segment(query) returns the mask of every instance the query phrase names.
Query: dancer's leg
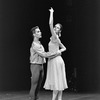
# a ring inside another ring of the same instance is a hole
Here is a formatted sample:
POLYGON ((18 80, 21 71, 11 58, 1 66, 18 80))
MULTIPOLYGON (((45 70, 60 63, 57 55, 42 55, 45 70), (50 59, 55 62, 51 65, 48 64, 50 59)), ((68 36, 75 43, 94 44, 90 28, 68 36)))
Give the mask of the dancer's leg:
POLYGON ((59 91, 58 94, 58 100, 62 100, 62 91, 59 91))
POLYGON ((44 70, 42 68, 40 72, 38 84, 36 90, 35 95, 38 100, 39 96, 38 98, 39 89, 40 90, 43 79, 44 75, 44 70))
POLYGON ((52 100, 56 100, 57 94, 58 94, 58 90, 53 90, 52 99, 52 100))
POLYGON ((33 100, 35 99, 35 95, 36 89, 38 83, 40 72, 39 66, 40 67, 39 65, 33 65, 32 63, 31 67, 31 71, 32 75, 31 80, 31 84, 30 95, 32 99, 33 97, 33 100))

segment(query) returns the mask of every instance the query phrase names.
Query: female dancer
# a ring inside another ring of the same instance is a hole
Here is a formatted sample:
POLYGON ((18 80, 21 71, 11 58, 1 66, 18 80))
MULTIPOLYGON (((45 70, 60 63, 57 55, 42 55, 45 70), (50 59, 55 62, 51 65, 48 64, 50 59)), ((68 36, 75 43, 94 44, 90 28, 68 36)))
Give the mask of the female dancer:
MULTIPOLYGON (((57 95, 58 96, 58 100, 62 100, 62 91, 67 88, 68 88, 67 82, 66 80, 65 65, 63 60, 61 56, 61 55, 54 58, 49 58, 48 60, 47 73, 46 80, 44 86, 45 89, 49 90, 53 90, 52 100, 56 100, 57 95)), ((58 24, 55 25, 55 27, 53 27, 53 13, 54 11, 52 7, 50 10, 49 8, 50 14, 49 23, 51 32, 51 36, 52 35, 50 39, 49 46, 49 52, 62 52, 66 50, 66 48, 61 42, 59 38, 61 35, 61 29, 62 25, 58 23, 58 24)))

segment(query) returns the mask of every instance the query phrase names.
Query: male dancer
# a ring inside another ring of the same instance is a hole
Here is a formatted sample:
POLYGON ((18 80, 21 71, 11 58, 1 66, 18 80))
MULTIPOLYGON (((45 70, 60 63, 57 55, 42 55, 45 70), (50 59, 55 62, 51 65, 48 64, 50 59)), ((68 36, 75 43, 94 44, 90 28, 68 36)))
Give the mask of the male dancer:
POLYGON ((30 68, 32 77, 31 78, 31 87, 29 95, 30 93, 30 100, 37 100, 38 98, 37 94, 38 95, 39 88, 40 88, 43 77, 44 76, 43 63, 46 63, 45 57, 55 57, 59 55, 61 53, 57 52, 59 53, 55 53, 51 55, 50 53, 46 53, 44 50, 44 48, 40 42, 39 40, 42 36, 41 37, 41 32, 38 26, 34 27, 31 29, 34 39, 33 37, 33 41, 30 49, 30 61, 31 65, 30 68))

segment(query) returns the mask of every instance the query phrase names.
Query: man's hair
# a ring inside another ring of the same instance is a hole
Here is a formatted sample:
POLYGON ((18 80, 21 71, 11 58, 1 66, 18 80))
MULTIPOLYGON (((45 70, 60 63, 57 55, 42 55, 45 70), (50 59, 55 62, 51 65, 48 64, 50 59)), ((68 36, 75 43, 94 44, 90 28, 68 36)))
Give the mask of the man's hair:
POLYGON ((31 29, 32 34, 35 34, 35 30, 40 27, 36 26, 32 28, 31 29))

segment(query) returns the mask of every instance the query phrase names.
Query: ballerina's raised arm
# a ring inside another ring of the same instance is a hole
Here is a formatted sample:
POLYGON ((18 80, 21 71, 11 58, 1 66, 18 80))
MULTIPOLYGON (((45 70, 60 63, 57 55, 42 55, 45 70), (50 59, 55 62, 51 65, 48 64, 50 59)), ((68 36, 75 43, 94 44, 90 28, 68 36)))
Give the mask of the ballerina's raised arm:
POLYGON ((53 21, 54 23, 53 15, 54 11, 52 7, 51 8, 50 10, 49 8, 50 14, 49 23, 51 34, 53 37, 56 37, 56 33, 54 32, 53 21))

